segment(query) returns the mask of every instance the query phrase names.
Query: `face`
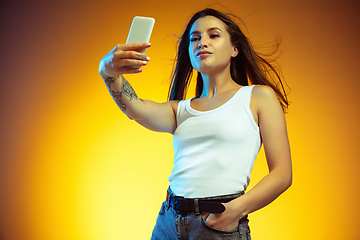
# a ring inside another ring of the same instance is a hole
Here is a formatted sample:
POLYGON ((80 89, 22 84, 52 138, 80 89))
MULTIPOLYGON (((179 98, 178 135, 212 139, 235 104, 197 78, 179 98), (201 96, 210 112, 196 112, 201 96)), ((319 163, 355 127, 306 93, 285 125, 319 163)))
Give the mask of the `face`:
POLYGON ((216 71, 220 71, 230 66, 231 58, 236 56, 238 54, 238 50, 232 44, 230 40, 230 36, 226 28, 226 25, 218 18, 211 16, 205 16, 195 21, 190 31, 189 40, 189 54, 191 63, 194 69, 202 73, 210 73, 216 71))

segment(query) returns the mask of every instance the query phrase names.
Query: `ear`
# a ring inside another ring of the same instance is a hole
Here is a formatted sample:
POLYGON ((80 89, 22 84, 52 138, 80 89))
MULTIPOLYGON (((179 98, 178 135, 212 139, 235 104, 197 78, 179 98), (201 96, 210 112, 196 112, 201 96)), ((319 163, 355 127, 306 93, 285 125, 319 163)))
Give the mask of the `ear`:
POLYGON ((233 58, 237 56, 239 52, 236 46, 234 46, 233 53, 232 52, 231 57, 233 57, 233 58))

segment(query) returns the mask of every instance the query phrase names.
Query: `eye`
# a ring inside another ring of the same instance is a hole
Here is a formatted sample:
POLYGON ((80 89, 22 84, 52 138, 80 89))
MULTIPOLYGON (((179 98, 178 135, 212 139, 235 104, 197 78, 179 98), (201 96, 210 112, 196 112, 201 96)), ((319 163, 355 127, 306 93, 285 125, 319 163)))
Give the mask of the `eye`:
POLYGON ((190 42, 194 42, 199 40, 199 37, 191 37, 190 40, 190 42))
POLYGON ((220 36, 217 34, 212 34, 211 33, 210 38, 216 38, 220 36))

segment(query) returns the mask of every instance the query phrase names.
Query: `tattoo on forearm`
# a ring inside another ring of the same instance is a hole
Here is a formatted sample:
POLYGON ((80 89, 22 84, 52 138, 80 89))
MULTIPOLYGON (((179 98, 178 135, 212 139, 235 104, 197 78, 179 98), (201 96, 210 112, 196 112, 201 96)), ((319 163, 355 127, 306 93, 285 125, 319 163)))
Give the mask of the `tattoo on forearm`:
POLYGON ((134 90, 127 80, 123 77, 122 78, 122 91, 125 95, 129 97, 130 101, 133 99, 137 100, 139 99, 134 90))
POLYGON ((112 95, 115 100, 121 109, 125 112, 126 110, 127 105, 126 105, 122 99, 122 92, 116 91, 111 90, 112 95))
POLYGON ((106 85, 109 86, 110 86, 110 84, 116 81, 119 77, 119 76, 115 77, 107 77, 105 80, 106 85))
POLYGON ((122 75, 115 77, 106 77, 105 82, 114 99, 120 108, 125 112, 126 112, 127 104, 126 105, 123 99, 123 94, 127 96, 131 102, 132 99, 144 101, 141 99, 139 99, 134 90, 130 84, 122 75), (120 76, 122 80, 121 90, 118 89, 114 90, 114 86, 111 84, 115 82, 115 81, 119 79, 120 76))

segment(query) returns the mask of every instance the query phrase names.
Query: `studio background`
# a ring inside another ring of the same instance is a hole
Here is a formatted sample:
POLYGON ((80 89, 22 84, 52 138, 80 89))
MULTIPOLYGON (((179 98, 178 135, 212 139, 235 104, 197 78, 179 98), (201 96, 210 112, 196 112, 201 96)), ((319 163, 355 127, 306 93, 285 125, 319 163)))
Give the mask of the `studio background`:
MULTIPOLYGON (((123 115, 114 103, 97 71, 100 59, 118 43, 125 43, 132 19, 135 15, 155 17, 156 21, 151 41, 153 46, 146 52, 152 59, 141 74, 127 76, 140 98, 166 102, 169 79, 175 54, 176 38, 171 34, 180 35, 190 17, 197 11, 216 2, 212 1, 108 1, 1 1, 0 6, 1 31, 0 98, 0 240, 94 240, 149 239, 168 186, 167 179, 173 166, 172 135, 148 131, 123 115)), ((360 22, 358 1, 282 0, 265 0, 243 1, 222 0, 220 3, 245 20, 244 31, 259 51, 268 51, 276 38, 282 38, 280 64, 286 81, 291 89, 289 98, 292 103, 286 116, 292 153, 294 179, 291 188, 270 205, 249 216, 253 240, 347 239, 352 240, 360 239, 358 226, 359 204, 359 162, 357 137, 359 133, 359 60, 360 22)), ((262 150, 254 166, 250 188, 268 172, 262 150)), ((212 5, 221 11, 225 9, 219 5, 212 5)), ((190 88, 189 97, 194 93, 190 88)))

